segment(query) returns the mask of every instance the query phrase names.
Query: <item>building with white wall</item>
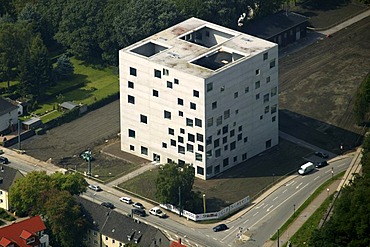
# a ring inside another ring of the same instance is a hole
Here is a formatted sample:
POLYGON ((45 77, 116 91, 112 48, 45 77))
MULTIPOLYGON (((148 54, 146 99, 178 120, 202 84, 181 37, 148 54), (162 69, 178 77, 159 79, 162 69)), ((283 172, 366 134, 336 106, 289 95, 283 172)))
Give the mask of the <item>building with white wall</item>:
POLYGON ((121 150, 161 163, 175 162, 180 165, 187 163, 193 164, 197 177, 204 179, 210 178, 278 144, 278 48, 276 44, 195 18, 191 18, 185 21, 138 42, 119 51, 121 126, 121 150))

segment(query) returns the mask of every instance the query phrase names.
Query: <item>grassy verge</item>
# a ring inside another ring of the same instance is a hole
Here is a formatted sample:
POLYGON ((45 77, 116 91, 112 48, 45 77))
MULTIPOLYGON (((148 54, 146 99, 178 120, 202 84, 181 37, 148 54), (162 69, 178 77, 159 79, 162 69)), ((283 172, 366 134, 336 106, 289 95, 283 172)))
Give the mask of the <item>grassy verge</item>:
MULTIPOLYGON (((335 176, 331 179, 328 180, 319 187, 307 200, 303 203, 301 207, 299 207, 296 211, 295 215, 291 216, 286 222, 279 230, 280 230, 280 235, 287 230, 290 225, 299 215, 318 195, 327 188, 329 184, 330 184, 335 180, 340 178, 344 176, 345 171, 343 171, 335 176)), ((271 240, 276 240, 277 238, 277 233, 275 233, 271 238, 271 240)), ((312 230, 312 231, 316 228, 310 230, 312 230)))

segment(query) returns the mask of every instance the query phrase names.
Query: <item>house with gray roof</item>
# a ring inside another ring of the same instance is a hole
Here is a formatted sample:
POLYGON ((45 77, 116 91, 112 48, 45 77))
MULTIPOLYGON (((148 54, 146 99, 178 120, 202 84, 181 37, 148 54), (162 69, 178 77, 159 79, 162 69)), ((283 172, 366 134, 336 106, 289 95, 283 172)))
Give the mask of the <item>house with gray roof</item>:
POLYGON ((141 222, 140 219, 132 218, 125 215, 121 214, 114 210, 105 207, 88 200, 81 197, 76 197, 76 200, 85 208, 85 216, 92 225, 85 239, 86 246, 122 247, 130 243, 138 245, 136 246, 149 247, 170 247, 170 241, 159 229, 141 222))
POLYGON ((10 206, 9 199, 9 195, 8 197, 10 187, 12 186, 14 182, 20 178, 24 177, 22 173, 18 170, 5 165, 1 165, 3 166, 0 166, 0 208, 2 208, 6 210, 9 210, 10 206))
POLYGON ((17 125, 18 121, 18 106, 14 104, 10 101, 4 98, 0 98, 0 133, 1 133, 10 129, 17 125))

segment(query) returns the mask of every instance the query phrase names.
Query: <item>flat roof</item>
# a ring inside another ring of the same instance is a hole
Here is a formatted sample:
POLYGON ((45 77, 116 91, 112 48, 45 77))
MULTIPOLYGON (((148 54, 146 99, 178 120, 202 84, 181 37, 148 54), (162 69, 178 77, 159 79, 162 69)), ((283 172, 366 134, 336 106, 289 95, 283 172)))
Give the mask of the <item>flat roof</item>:
POLYGON ((119 51, 140 57, 156 64, 161 65, 165 68, 172 68, 202 78, 208 78, 222 70, 230 67, 237 63, 278 45, 277 44, 243 33, 202 20, 193 17, 158 33, 144 39, 119 51))

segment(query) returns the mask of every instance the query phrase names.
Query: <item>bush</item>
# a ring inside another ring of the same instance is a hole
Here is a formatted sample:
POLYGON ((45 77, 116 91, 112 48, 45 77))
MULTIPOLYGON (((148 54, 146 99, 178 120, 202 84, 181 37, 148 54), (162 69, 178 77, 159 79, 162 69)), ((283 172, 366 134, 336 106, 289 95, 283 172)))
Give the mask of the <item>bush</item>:
POLYGON ((39 128, 35 130, 35 134, 37 135, 41 135, 45 134, 45 130, 43 128, 39 128))
POLYGON ((2 208, 0 208, 0 218, 8 221, 14 221, 15 219, 15 217, 11 215, 5 210, 2 208))

